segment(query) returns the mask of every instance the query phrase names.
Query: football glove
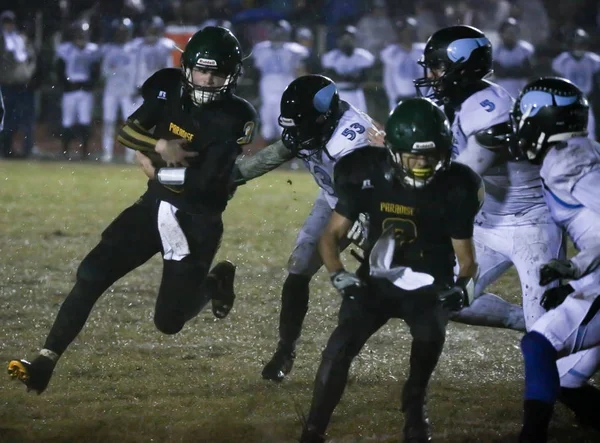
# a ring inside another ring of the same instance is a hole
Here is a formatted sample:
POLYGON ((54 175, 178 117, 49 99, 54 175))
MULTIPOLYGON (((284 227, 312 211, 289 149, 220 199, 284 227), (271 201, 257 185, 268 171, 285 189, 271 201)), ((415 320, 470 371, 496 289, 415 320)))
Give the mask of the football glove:
POLYGON ((368 238, 370 225, 370 219, 369 214, 365 213, 361 213, 347 234, 347 238, 353 243, 363 250, 367 249, 366 244, 368 238))
POLYGON ((547 311, 555 308, 562 304, 567 297, 573 292, 574 292, 574 288, 569 284, 549 289, 545 291, 540 301, 540 305, 547 311))
POLYGON ((438 298, 444 308, 451 312, 458 311, 470 305, 473 297, 474 285, 473 279, 469 277, 459 277, 454 285, 448 288, 443 289, 438 292, 438 298))
POLYGON ((361 301, 365 290, 365 285, 363 281, 353 273, 349 272, 345 270, 341 270, 330 275, 330 278, 333 285, 340 293, 343 297, 353 301, 361 301))
POLYGON ((539 284, 544 286, 555 280, 563 278, 571 279, 575 279, 579 278, 579 272, 578 270, 571 260, 562 259, 564 260, 553 259, 540 267, 540 279, 539 284))

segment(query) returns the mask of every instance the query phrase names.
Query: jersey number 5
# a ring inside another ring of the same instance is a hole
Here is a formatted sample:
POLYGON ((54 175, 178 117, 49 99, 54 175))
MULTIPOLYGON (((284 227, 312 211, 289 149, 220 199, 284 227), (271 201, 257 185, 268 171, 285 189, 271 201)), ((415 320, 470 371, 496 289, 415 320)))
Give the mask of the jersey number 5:
POLYGON ((361 134, 365 132, 365 130, 364 126, 363 126, 358 123, 354 123, 350 125, 350 128, 346 128, 342 131, 342 135, 346 137, 351 141, 355 139, 356 137, 356 133, 361 134))
POLYGON ((492 112, 495 108, 495 104, 489 100, 487 99, 486 99, 479 103, 487 112, 492 112))

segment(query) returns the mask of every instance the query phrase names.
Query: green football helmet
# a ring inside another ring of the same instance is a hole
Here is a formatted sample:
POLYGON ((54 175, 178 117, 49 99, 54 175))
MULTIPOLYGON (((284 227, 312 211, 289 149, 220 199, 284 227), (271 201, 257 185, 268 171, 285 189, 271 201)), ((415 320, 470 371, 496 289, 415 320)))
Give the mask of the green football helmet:
POLYGON ((390 152, 397 174, 404 184, 418 188, 424 187, 432 181, 435 175, 449 165, 452 151, 452 144, 453 138, 449 122, 443 111, 428 98, 412 98, 401 101, 390 114, 385 127, 385 143, 390 152))
POLYGON ((242 52, 240 43, 233 33, 227 28, 216 26, 208 26, 194 34, 189 40, 181 57, 181 64, 183 75, 183 84, 193 103, 198 106, 215 100, 226 94, 231 93, 235 88, 242 66, 242 52), (193 69, 213 72, 221 77, 225 78, 225 83, 221 86, 201 86, 193 83, 193 69))

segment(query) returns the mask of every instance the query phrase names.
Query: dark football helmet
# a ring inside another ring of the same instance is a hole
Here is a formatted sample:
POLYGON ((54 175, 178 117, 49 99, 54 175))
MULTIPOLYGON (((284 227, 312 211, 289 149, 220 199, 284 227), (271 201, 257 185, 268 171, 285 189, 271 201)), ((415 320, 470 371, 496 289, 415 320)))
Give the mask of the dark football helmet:
POLYGON ((544 77, 531 82, 524 87, 515 103, 511 116, 515 138, 515 145, 512 150, 519 156, 527 158, 532 163, 540 163, 550 144, 560 142, 574 137, 587 135, 589 105, 582 91, 569 81, 563 78, 555 77, 544 77))
POLYGON ((424 77, 416 79, 414 82, 418 95, 423 96, 421 87, 432 92, 427 96, 445 103, 460 95, 463 91, 492 72, 492 45, 488 38, 480 30, 469 26, 459 25, 444 28, 434 33, 427 41, 423 56, 419 63, 424 68, 424 77))
POLYGON ((431 182, 436 174, 448 166, 451 158, 453 137, 450 124, 442 109, 429 99, 422 98, 412 98, 401 101, 390 114, 385 127, 385 143, 390 152, 395 169, 403 184, 417 188, 422 188, 431 182), (405 155, 424 157, 425 164, 417 166, 411 166, 405 155))
POLYGON ((282 95, 280 107, 279 125, 283 128, 282 140, 286 147, 299 157, 309 155, 325 147, 334 130, 339 119, 340 100, 336 84, 330 79, 321 75, 305 75, 296 79, 289 84, 282 95))
POLYGON ((239 41, 231 31, 223 27, 209 26, 197 32, 189 40, 182 54, 181 63, 184 87, 195 105, 200 105, 214 100, 225 94, 231 93, 235 89, 242 67, 242 50, 239 41), (213 71, 226 79, 222 86, 200 86, 193 83, 192 74, 193 69, 213 71))

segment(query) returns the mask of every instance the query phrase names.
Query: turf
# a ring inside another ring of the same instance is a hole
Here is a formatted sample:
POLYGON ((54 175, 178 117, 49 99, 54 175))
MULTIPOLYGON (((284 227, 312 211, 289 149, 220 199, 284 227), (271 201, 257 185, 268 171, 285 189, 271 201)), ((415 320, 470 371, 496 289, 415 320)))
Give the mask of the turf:
MULTIPOLYGON (((22 384, 0 377, 0 441, 17 442, 181 442, 296 442, 301 428, 297 412, 307 411, 319 355, 335 323, 339 300, 322 271, 312 283, 311 304, 293 373, 280 386, 262 380, 259 373, 276 345, 280 294, 287 257, 317 190, 309 175, 290 171, 278 171, 240 188, 225 214, 226 231, 218 258, 229 258, 238 265, 237 302, 227 320, 216 320, 207 309, 175 336, 164 336, 154 329, 152 319, 155 296, 160 278, 161 260, 157 257, 115 284, 97 304, 84 330, 60 361, 48 390, 41 396, 27 394, 22 384)), ((134 202, 146 187, 141 171, 131 166, 103 166, 87 164, 1 162, 0 167, 0 361, 35 356, 64 297, 72 285, 78 263, 97 242, 102 229, 124 208, 134 202)), ((450 324, 445 351, 431 385, 429 407, 437 442, 474 442, 515 441, 521 419, 522 363, 518 345, 520 333, 450 324)), ((332 442, 399 441, 403 422, 399 407, 400 390, 408 366, 409 334, 401 320, 393 320, 373 337, 353 365, 350 383, 328 431, 332 442)), ((559 406, 551 430, 552 442, 592 442, 600 439, 597 433, 580 429, 566 410, 559 406)), ((491 288, 512 301, 518 301, 520 290, 513 271, 491 288)))

